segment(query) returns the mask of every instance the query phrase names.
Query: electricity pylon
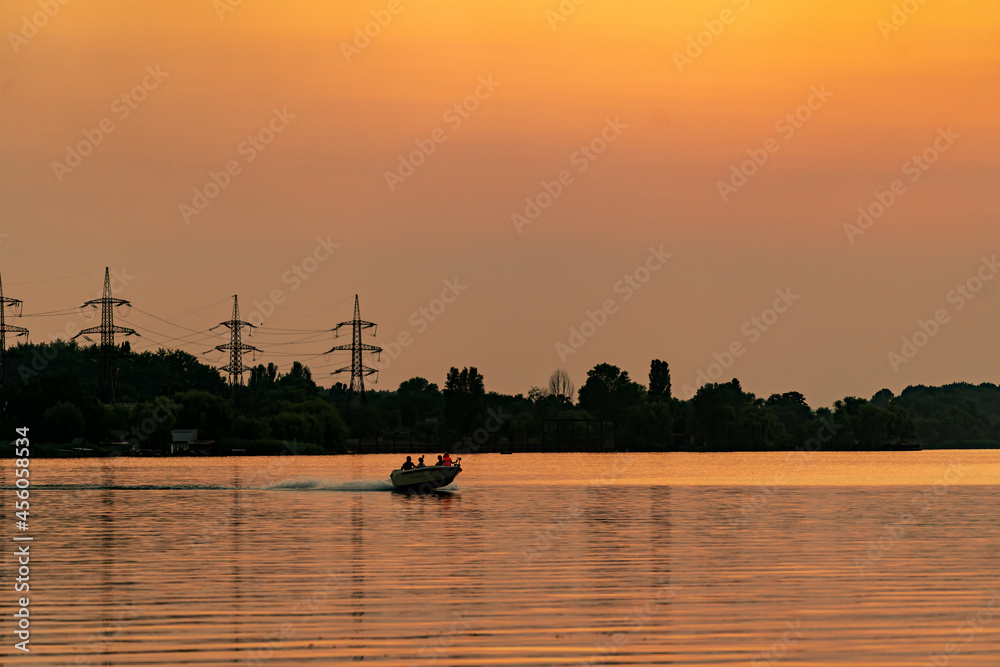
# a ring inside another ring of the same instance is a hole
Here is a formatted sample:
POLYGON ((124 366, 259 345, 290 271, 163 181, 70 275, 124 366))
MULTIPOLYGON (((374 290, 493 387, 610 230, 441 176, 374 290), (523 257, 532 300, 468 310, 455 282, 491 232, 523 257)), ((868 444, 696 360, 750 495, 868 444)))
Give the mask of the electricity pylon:
POLYGON ((135 330, 114 325, 113 310, 116 306, 132 306, 129 301, 113 298, 111 290, 109 271, 106 267, 102 298, 87 301, 80 308, 88 307, 101 308, 101 325, 81 330, 72 339, 83 336, 90 341, 89 334, 101 334, 98 393, 101 399, 105 402, 113 404, 115 400, 116 370, 116 357, 117 349, 115 341, 115 334, 140 336, 135 330))
POLYGON ((6 341, 6 336, 9 332, 16 336, 27 336, 28 330, 25 328, 6 324, 5 319, 8 306, 11 310, 11 315, 19 318, 23 301, 3 296, 2 279, 0 279, 0 385, 6 386, 6 360, 7 356, 6 341))
POLYGON ((339 328, 346 326, 352 326, 352 344, 336 346, 323 354, 328 354, 335 351, 352 351, 351 365, 332 371, 331 375, 351 371, 351 381, 347 401, 349 406, 362 405, 366 404, 364 377, 368 375, 377 374, 378 370, 364 365, 362 356, 364 352, 373 352, 379 354, 379 360, 382 348, 362 342, 362 330, 372 328, 372 335, 375 336, 376 323, 361 320, 358 297, 356 293, 353 320, 339 323, 334 329, 335 335, 339 335, 339 328))
POLYGON ((257 328, 253 324, 239 319, 238 296, 234 295, 234 306, 231 320, 223 322, 210 329, 211 331, 223 326, 229 328, 231 332, 231 338, 230 343, 216 346, 214 349, 221 351, 229 351, 230 355, 229 363, 219 369, 229 373, 229 384, 234 397, 235 397, 239 387, 243 385, 242 373, 251 369, 243 363, 243 353, 248 352, 260 352, 257 347, 242 343, 242 327, 249 327, 252 334, 252 329, 257 328))

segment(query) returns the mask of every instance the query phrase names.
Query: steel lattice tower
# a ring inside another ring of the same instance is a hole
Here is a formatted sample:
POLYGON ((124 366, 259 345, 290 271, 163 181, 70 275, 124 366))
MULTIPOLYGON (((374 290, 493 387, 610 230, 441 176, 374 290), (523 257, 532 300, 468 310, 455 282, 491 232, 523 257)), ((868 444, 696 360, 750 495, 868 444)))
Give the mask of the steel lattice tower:
POLYGON ((75 335, 73 339, 83 335, 101 333, 99 379, 98 390, 101 400, 113 404, 115 400, 116 370, 116 357, 117 349, 115 341, 115 334, 130 335, 139 335, 136 331, 130 328, 121 327, 114 324, 113 309, 117 306, 131 306, 130 302, 125 300, 113 298, 111 290, 109 271, 106 266, 102 298, 85 302, 81 307, 101 307, 101 326, 84 329, 75 335))
POLYGON ((11 307, 11 314, 16 317, 21 315, 22 300, 4 297, 2 286, 2 279, 0 279, 0 385, 6 386, 6 360, 7 356, 6 341, 6 335, 11 332, 17 336, 27 336, 28 330, 25 328, 6 324, 5 319, 7 307, 11 307))
POLYGON ((243 363, 243 353, 248 352, 260 352, 257 347, 242 343, 242 327, 249 327, 252 332, 255 325, 239 319, 238 296, 234 295, 234 306, 231 320, 223 322, 209 330, 214 330, 223 326, 229 328, 231 332, 231 338, 230 343, 216 346, 214 349, 221 351, 228 351, 230 355, 229 364, 218 369, 229 373, 229 384, 235 397, 239 387, 243 384, 242 373, 251 369, 243 363))
POLYGON ((352 354, 351 365, 335 370, 330 374, 335 374, 350 371, 351 375, 351 382, 348 394, 348 405, 352 406, 360 404, 365 405, 366 401, 364 382, 364 377, 368 375, 377 374, 378 370, 364 365, 362 356, 364 352, 373 352, 379 354, 379 360, 382 348, 362 342, 362 331, 369 328, 373 328, 372 335, 375 336, 377 324, 360 319, 360 313, 358 295, 356 293, 353 320, 339 323, 334 329, 335 334, 339 333, 340 328, 346 326, 352 326, 352 343, 348 345, 335 346, 324 355, 337 351, 345 351, 350 350, 352 354))

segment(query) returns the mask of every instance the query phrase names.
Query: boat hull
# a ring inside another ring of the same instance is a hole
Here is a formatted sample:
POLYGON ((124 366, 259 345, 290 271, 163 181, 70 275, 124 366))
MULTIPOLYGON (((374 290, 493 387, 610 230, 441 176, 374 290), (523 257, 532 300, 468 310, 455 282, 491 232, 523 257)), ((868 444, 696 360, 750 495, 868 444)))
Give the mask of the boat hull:
POLYGON ((429 490, 443 487, 453 482, 462 469, 458 466, 431 466, 422 468, 415 468, 408 470, 394 470, 390 475, 390 479, 395 488, 402 490, 429 490))

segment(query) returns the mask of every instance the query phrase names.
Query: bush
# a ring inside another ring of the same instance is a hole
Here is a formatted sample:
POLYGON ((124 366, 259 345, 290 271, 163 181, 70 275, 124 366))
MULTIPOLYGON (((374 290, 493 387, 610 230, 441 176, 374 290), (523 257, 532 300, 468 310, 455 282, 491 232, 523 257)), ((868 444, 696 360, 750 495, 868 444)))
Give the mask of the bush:
POLYGON ((45 411, 42 422, 44 426, 43 434, 44 438, 53 443, 65 444, 70 442, 75 437, 82 435, 84 424, 84 415, 78 406, 66 402, 59 402, 45 411))

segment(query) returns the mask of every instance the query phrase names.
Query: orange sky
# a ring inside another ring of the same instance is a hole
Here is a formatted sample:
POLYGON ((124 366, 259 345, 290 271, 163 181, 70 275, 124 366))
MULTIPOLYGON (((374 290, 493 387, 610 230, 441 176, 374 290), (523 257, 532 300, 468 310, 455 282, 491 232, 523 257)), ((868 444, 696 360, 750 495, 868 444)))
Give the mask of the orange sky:
MULTIPOLYGON (((895 14, 892 0, 796 1, 585 2, 565 17, 557 0, 308 2, 176 0, 166 3, 3 0, 0 11, 0 169, 4 218, 0 254, 5 294, 25 300, 25 313, 65 309, 97 295, 104 265, 135 277, 115 293, 137 305, 127 320, 144 333, 139 348, 181 335, 193 353, 223 342, 199 333, 230 315, 226 297, 238 292, 245 316, 277 289, 284 298, 265 326, 322 330, 350 317, 353 293, 360 293, 363 317, 379 322, 378 345, 403 336, 412 342, 382 371, 379 387, 390 388, 416 374, 442 384, 448 366, 477 365, 497 392, 525 392, 562 364, 579 386, 594 363, 613 362, 644 382, 652 357, 669 361, 677 394, 737 342, 744 351, 720 374, 759 394, 801 390, 813 405, 910 384, 997 380, 1000 371, 998 281, 990 281, 970 300, 948 295, 1000 247, 997 231, 1000 76, 1000 5, 991 0, 926 2, 911 15, 895 14), (888 356, 941 308, 949 318, 912 358, 894 368, 888 356), (844 228, 898 179, 905 190, 870 227, 850 240, 844 228), (661 246, 672 255, 629 300, 615 285, 661 246), (614 311, 584 344, 560 360, 559 345, 609 298, 614 311), (519 232, 512 219, 564 172, 568 182, 552 204, 519 232), (196 216, 181 211, 228 162, 236 166, 227 184, 196 216), (800 298, 764 332, 746 326, 788 288, 800 298), (768 159, 723 201, 718 187, 749 153, 768 159), (435 149, 391 190, 385 177, 419 142, 435 149), (317 236, 340 245, 302 281, 287 274, 317 249, 317 236), (432 323, 419 316, 454 278, 467 287, 432 323), (603 153, 586 159, 579 148, 600 138, 609 121, 620 123, 603 153), (66 147, 87 143, 87 132, 101 142, 71 170, 66 147), (345 48, 378 16, 385 24, 369 42, 345 48), (269 125, 280 128, 259 151, 244 141, 269 125), (924 171, 906 162, 929 149, 937 160, 924 171), (948 127, 956 138, 938 153, 933 142, 948 127), (119 98, 147 81, 133 109, 119 98), (792 126, 782 118, 797 111, 809 118, 792 126), (452 107, 466 100, 476 109, 458 115, 452 107), (705 45, 682 58, 690 38, 705 45)), ((326 350, 330 340, 287 346, 295 337, 272 332, 252 341, 281 366, 326 350)), ((61 334, 72 316, 22 319, 36 342, 61 334)), ((340 358, 308 361, 322 381, 340 358)))

